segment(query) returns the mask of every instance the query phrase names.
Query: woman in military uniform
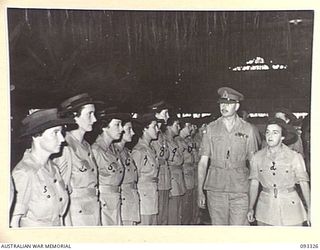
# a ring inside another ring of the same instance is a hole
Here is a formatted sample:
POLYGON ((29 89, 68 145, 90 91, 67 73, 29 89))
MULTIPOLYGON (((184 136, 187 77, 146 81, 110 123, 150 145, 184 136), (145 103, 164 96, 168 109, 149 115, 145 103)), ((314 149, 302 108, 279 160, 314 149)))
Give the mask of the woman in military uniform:
POLYGON ((158 203, 158 183, 159 163, 157 159, 156 152, 150 144, 152 140, 156 140, 158 136, 159 131, 156 119, 153 113, 149 114, 146 114, 137 119, 139 121, 135 125, 136 127, 135 131, 139 137, 139 141, 135 146, 132 151, 132 157, 135 162, 138 169, 138 181, 137 185, 140 198, 140 203, 141 225, 157 225, 158 203))
POLYGON ((96 121, 95 112, 95 102, 86 92, 67 99, 61 105, 61 112, 63 112, 65 116, 74 118, 77 125, 77 128, 66 132, 66 138, 67 146, 64 148, 61 156, 56 158, 55 161, 60 170, 62 176, 69 189, 70 195, 70 205, 68 213, 68 217, 70 220, 65 224, 72 226, 96 226, 101 225, 100 220, 100 206, 98 198, 98 189, 97 168, 91 148, 90 144, 86 141, 84 137, 87 132, 92 131, 93 125, 96 121))
POLYGON ((168 161, 171 173, 171 187, 169 201, 169 225, 179 225, 183 222, 181 220, 182 218, 182 206, 183 196, 186 192, 185 183, 183 173, 183 156, 180 148, 175 138, 179 134, 180 128, 179 122, 178 118, 170 117, 168 120, 165 135, 167 142, 170 154, 168 161))
POLYGON ((176 138, 177 143, 178 141, 179 148, 183 156, 183 174, 186 188, 186 192, 183 196, 182 203, 182 219, 181 223, 184 225, 189 225, 193 223, 193 202, 195 198, 193 194, 195 185, 195 161, 191 136, 192 125, 191 124, 191 118, 188 117, 180 119, 181 130, 176 138))
POLYGON ((121 124, 122 114, 118 112, 116 107, 111 107, 113 108, 106 109, 99 119, 100 133, 92 147, 93 152, 98 166, 99 178, 99 185, 101 208, 101 220, 103 226, 114 225, 121 225, 120 204, 120 187, 124 174, 124 170, 121 161, 114 148, 113 142, 120 139, 123 129, 121 124))
POLYGON ((38 227, 59 226, 63 226, 63 220, 69 201, 67 190, 58 170, 50 158, 51 155, 59 152, 62 144, 65 140, 62 134, 62 125, 74 123, 72 119, 62 119, 58 116, 57 109, 44 109, 33 112, 22 121, 24 128, 23 136, 27 136, 31 137, 31 148, 26 150, 22 159, 14 169, 12 174, 17 193, 11 224, 12 227, 38 227))
POLYGON ((137 225, 140 221, 140 216, 139 195, 137 189, 137 185, 138 175, 137 168, 133 159, 131 155, 131 151, 125 146, 126 143, 130 143, 132 140, 132 138, 135 134, 132 127, 131 118, 128 113, 128 118, 122 120, 123 129, 123 133, 120 142, 115 143, 115 148, 124 168, 124 174, 121 186, 121 217, 123 225, 137 225))
POLYGON ((251 170, 249 179, 251 179, 250 188, 250 196, 249 209, 247 217, 250 222, 254 222, 254 212, 253 208, 258 194, 258 190, 259 182, 262 186, 262 190, 259 196, 256 207, 255 215, 258 225, 290 226, 297 225, 301 225, 305 221, 310 221, 310 196, 308 183, 309 179, 302 156, 302 155, 292 150, 282 142, 290 136, 286 123, 282 120, 278 118, 269 119, 266 129, 266 138, 267 146, 255 154, 251 161, 251 170), (300 185, 304 199, 305 199, 308 212, 307 214, 302 202, 295 188, 296 183, 300 185))

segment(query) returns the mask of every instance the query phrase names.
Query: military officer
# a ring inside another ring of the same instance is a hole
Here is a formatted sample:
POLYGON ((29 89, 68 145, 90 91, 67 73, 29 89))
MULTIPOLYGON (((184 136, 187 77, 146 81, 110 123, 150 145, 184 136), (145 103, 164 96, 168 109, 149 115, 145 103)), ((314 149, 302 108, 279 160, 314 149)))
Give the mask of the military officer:
POLYGON ((283 139, 290 137, 290 130, 287 130, 287 124, 279 118, 273 118, 268 121, 266 129, 266 138, 267 146, 255 154, 252 159, 250 175, 249 179, 251 179, 250 188, 250 199, 248 215, 248 221, 254 222, 254 211, 253 209, 258 193, 259 182, 262 186, 262 190, 259 196, 257 203, 255 216, 259 225, 289 226, 296 225, 301 225, 306 220, 310 223, 310 196, 308 183, 309 179, 302 156, 282 143, 283 139), (308 210, 307 215, 302 202, 295 188, 296 182, 300 185, 308 210))
POLYGON ((202 140, 201 151, 201 158, 198 167, 198 178, 199 182, 198 186, 199 204, 200 208, 205 208, 206 200, 203 189, 207 191, 207 203, 212 225, 248 225, 247 216, 249 183, 248 178, 249 174, 249 170, 247 166, 247 160, 250 160, 253 154, 257 149, 257 142, 252 128, 250 124, 242 120, 236 113, 240 106, 240 101, 244 99, 243 95, 239 92, 229 87, 223 87, 218 89, 220 110, 222 116, 208 125, 202 140), (207 172, 209 158, 210 160, 210 165, 207 172))
POLYGON ((101 221, 103 226, 121 225, 120 204, 121 200, 120 187, 124 173, 124 169, 120 158, 117 154, 113 146, 113 142, 120 139, 123 129, 121 121, 127 114, 119 113, 117 107, 110 107, 99 114, 99 125, 100 133, 92 146, 92 150, 97 163, 99 175, 99 185, 101 209, 101 221))
POLYGON ((135 132, 139 137, 139 141, 135 146, 132 151, 132 157, 137 166, 138 172, 138 181, 137 185, 140 198, 140 203, 141 225, 157 225, 158 203, 158 184, 159 164, 156 153, 154 149, 151 145, 151 141, 157 139, 159 131, 156 119, 153 113, 148 113, 138 117, 135 123, 135 132))
POLYGON ((177 117, 170 117, 167 122, 167 125, 165 135, 167 142, 169 150, 170 156, 168 162, 170 168, 171 176, 171 187, 169 199, 169 218, 168 225, 181 225, 182 221, 182 206, 183 196, 186 191, 185 183, 183 173, 183 156, 180 148, 176 140, 176 138, 179 134, 180 129, 179 120, 177 117))
POLYGON ((58 170, 49 157, 53 154, 57 153, 61 150, 61 145, 65 140, 62 134, 62 126, 66 124, 70 124, 74 123, 73 119, 64 119, 60 118, 56 109, 45 109, 34 111, 22 121, 24 131, 22 137, 31 137, 31 148, 26 150, 21 161, 17 164, 12 173, 17 193, 11 224, 12 227, 38 227, 63 226, 63 219, 69 202, 69 198, 66 186, 61 177, 58 170))
POLYGON ((100 220, 100 206, 98 198, 98 182, 97 175, 98 175, 96 163, 89 143, 85 140, 84 135, 88 132, 92 131, 93 125, 96 121, 95 112, 96 109, 95 104, 101 103, 92 99, 86 92, 69 98, 60 104, 61 112, 67 117, 72 117, 77 125, 77 128, 72 127, 67 131, 65 136, 67 144, 63 149, 61 156, 54 159, 55 164, 57 165, 70 193, 70 204, 67 216, 66 225, 75 226, 96 226, 101 225, 100 220))
POLYGON ((124 174, 121 186, 121 217, 123 225, 137 225, 140 221, 140 206, 139 195, 137 189, 137 185, 138 175, 137 168, 133 159, 131 155, 131 151, 125 145, 126 143, 130 143, 135 133, 132 127, 131 117, 129 113, 127 118, 122 119, 123 133, 120 141, 115 143, 115 148, 124 168, 124 174))

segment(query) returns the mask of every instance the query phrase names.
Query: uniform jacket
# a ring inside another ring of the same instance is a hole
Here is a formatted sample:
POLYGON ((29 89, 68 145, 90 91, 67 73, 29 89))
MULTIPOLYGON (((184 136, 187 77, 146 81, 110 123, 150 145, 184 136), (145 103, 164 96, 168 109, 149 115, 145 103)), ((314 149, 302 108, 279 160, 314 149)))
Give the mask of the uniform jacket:
POLYGON ((84 140, 81 144, 70 132, 67 132, 65 137, 67 144, 63 149, 61 157, 55 158, 54 161, 58 167, 63 179, 68 187, 70 194, 70 207, 68 212, 70 216, 72 225, 85 226, 96 225, 100 225, 100 205, 98 199, 98 194, 97 190, 98 186, 98 182, 97 175, 98 175, 96 163, 89 143, 84 140))
POLYGON ((169 151, 166 139, 162 133, 160 131, 160 133, 157 140, 151 142, 151 146, 155 149, 158 159, 160 166, 159 172, 159 176, 158 189, 161 190, 170 190, 171 188, 171 176, 170 169, 168 165, 169 151))
POLYGON ((63 181, 56 166, 49 159, 48 168, 51 170, 49 171, 32 156, 29 149, 26 150, 22 159, 14 169, 12 174, 17 192, 16 203, 14 208, 13 215, 22 215, 20 222, 20 227, 45 226, 62 226, 62 218, 66 211, 69 200, 68 194, 65 183, 63 181))
POLYGON ((150 215, 158 213, 158 182, 157 184, 159 169, 159 164, 155 150, 143 139, 140 138, 138 142, 132 151, 132 158, 133 158, 138 170, 138 190, 140 197, 140 211, 142 215, 150 215))
POLYGON ((258 180, 264 188, 268 188, 269 192, 261 192, 257 203, 256 216, 257 220, 273 225, 295 225, 303 222, 306 218, 306 213, 302 203, 296 191, 292 191, 297 183, 297 184, 301 181, 309 181, 309 179, 302 156, 282 143, 281 149, 275 155, 271 154, 267 147, 264 148, 256 153, 251 160, 251 169, 249 178, 258 180))
POLYGON ((219 192, 236 192, 234 193, 248 192, 249 184, 248 180, 249 172, 247 165, 247 160, 250 160, 253 154, 257 149, 257 142, 251 125, 237 116, 234 125, 230 133, 223 122, 223 118, 221 117, 210 123, 207 127, 206 133, 203 136, 201 147, 201 155, 210 157, 210 164, 205 182, 204 189, 219 192))

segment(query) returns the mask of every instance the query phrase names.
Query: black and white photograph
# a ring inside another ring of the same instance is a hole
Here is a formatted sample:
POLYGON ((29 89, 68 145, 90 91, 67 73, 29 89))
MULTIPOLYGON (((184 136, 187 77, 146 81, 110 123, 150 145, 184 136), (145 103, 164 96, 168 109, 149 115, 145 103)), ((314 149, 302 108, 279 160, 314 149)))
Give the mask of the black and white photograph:
POLYGON ((11 231, 54 229, 57 233, 67 230, 133 230, 194 229, 218 230, 224 228, 252 229, 279 228, 307 229, 314 227, 313 217, 316 211, 311 208, 315 166, 311 164, 311 144, 315 128, 311 126, 313 105, 314 65, 315 10, 311 8, 293 9, 259 9, 161 10, 98 8, 65 8, 19 7, 5 7, 7 50, 9 125, 9 160, 7 182, 9 187, 6 196, 6 228, 11 231))

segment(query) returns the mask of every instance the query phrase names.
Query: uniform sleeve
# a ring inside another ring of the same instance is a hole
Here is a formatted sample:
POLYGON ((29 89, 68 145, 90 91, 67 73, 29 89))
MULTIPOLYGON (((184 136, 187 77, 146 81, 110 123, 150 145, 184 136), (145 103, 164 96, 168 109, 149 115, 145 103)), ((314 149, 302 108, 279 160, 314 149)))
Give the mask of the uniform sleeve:
POLYGON ((247 142, 247 160, 249 160, 250 161, 254 153, 258 150, 258 146, 257 141, 255 134, 251 125, 250 124, 249 135, 247 142))
POLYGON ((134 150, 131 155, 135 163, 138 170, 139 176, 140 174, 142 169, 142 165, 143 155, 139 150, 134 150))
POLYGON ((16 198, 16 203, 14 208, 13 215, 25 215, 28 209, 28 205, 30 200, 32 188, 32 181, 33 177, 31 173, 28 173, 22 170, 18 170, 13 172, 13 178, 14 184, 16 188, 17 193, 16 198))
POLYGON ((61 156, 53 159, 53 163, 56 165, 63 180, 65 184, 69 189, 70 192, 70 182, 72 170, 72 155, 70 151, 71 150, 69 147, 65 146, 62 151, 62 152, 61 156))
POLYGON ((210 157, 211 153, 210 142, 208 130, 207 132, 203 134, 201 145, 199 151, 199 155, 202 156, 206 156, 210 157))
POLYGON ((259 181, 258 176, 258 164, 257 155, 254 155, 250 161, 250 174, 248 178, 249 179, 254 179, 258 181, 259 181))
POLYGON ((294 156, 292 163, 293 168, 295 175, 295 182, 298 183, 301 181, 309 181, 309 177, 307 172, 306 171, 305 163, 301 154, 297 153, 295 153, 294 156))

